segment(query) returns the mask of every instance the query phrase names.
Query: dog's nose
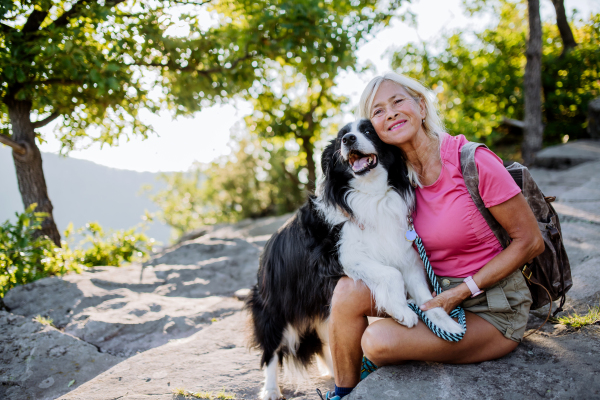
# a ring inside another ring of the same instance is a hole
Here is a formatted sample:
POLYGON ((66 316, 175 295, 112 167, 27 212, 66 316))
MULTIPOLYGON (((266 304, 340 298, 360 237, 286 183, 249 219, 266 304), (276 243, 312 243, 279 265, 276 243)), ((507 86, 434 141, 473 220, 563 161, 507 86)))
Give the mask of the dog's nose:
POLYGON ((351 145, 355 143, 357 139, 355 135, 351 133, 347 133, 349 134, 344 135, 342 139, 342 141, 344 144, 351 145))

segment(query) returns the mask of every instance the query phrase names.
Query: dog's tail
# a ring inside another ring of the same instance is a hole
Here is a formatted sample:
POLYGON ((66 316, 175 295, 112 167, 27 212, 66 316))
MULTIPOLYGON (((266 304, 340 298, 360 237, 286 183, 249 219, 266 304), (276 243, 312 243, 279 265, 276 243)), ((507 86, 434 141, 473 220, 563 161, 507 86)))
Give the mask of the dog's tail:
MULTIPOLYGON (((260 364, 261 368, 270 362, 272 358, 280 349, 283 337, 283 332, 285 328, 280 317, 269 310, 267 310, 266 305, 260 294, 258 286, 255 284, 245 301, 245 309, 249 312, 251 319, 251 330, 250 347, 258 349, 263 352, 260 364)), ((280 354, 279 361, 281 363, 283 354, 280 354)))
POLYGON ((285 316, 279 312, 267 308, 257 286, 254 286, 245 301, 245 306, 251 317, 252 333, 250 341, 250 346, 263 352, 260 363, 261 368, 269 364, 276 355, 280 365, 285 365, 285 371, 295 379, 307 377, 306 372, 316 356, 325 361, 329 368, 330 360, 329 350, 327 344, 327 324, 319 321, 305 321, 298 323, 286 322, 285 316))

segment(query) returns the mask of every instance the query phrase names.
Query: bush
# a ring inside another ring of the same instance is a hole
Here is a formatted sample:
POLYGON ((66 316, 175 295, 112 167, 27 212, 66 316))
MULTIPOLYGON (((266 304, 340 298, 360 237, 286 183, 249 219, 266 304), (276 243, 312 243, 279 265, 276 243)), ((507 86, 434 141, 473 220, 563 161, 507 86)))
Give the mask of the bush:
POLYGON ((34 211, 36 204, 32 204, 23 214, 17 214, 17 222, 13 225, 8 220, 0 226, 0 297, 4 297, 5 293, 15 286, 28 283, 52 275, 61 275, 71 271, 80 272, 82 268, 64 257, 68 252, 56 247, 53 242, 44 236, 35 235, 41 228, 41 224, 47 214, 34 211))
POLYGON ((59 276, 71 272, 80 273, 84 268, 98 266, 119 266, 123 263, 141 259, 152 251, 154 240, 136 230, 145 229, 143 225, 124 230, 105 232, 97 222, 88 223, 85 228, 81 228, 76 232, 85 235, 76 248, 71 247, 73 228, 71 223, 63 235, 62 248, 56 247, 52 241, 38 233, 46 214, 34 211, 37 204, 32 204, 23 214, 16 214, 17 220, 14 225, 8 220, 0 226, 0 299, 15 286, 29 283, 50 276, 59 276))
MULTIPOLYGON (((96 222, 89 222, 84 228, 80 228, 77 232, 85 235, 84 239, 80 241, 79 247, 71 252, 71 256, 76 262, 85 267, 104 266, 119 266, 125 262, 140 261, 152 252, 154 243, 154 239, 149 238, 142 232, 137 232, 138 228, 143 231, 145 227, 143 225, 134 227, 127 230, 109 231, 105 232, 101 226, 96 222)), ((74 228, 71 223, 63 235, 68 239, 71 235, 74 228)), ((70 251, 67 246, 67 251, 70 251)))

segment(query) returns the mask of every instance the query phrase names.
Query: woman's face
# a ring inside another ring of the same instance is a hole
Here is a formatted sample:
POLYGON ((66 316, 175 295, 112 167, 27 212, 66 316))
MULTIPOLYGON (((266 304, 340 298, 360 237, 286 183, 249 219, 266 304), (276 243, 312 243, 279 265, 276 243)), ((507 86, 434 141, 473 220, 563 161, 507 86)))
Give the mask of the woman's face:
POLYGON ((422 130, 422 121, 426 115, 423 100, 415 101, 402 86, 390 81, 383 81, 379 87, 374 98, 370 119, 379 137, 386 143, 400 147, 405 143, 415 139, 419 131, 422 130))

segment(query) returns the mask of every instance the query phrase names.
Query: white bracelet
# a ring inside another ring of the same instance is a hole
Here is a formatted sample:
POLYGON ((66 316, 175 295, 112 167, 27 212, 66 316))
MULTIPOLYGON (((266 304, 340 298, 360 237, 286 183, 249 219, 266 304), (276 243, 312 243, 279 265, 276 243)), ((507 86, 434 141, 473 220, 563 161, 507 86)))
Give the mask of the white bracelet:
POLYGON ((465 278, 463 282, 466 283, 472 294, 471 298, 475 297, 484 292, 482 291, 484 290, 480 290, 475 282, 472 277, 473 276, 469 276, 465 278))

